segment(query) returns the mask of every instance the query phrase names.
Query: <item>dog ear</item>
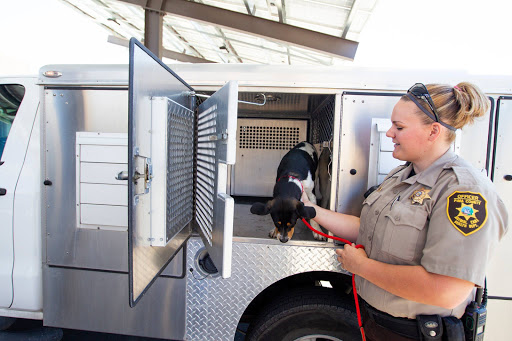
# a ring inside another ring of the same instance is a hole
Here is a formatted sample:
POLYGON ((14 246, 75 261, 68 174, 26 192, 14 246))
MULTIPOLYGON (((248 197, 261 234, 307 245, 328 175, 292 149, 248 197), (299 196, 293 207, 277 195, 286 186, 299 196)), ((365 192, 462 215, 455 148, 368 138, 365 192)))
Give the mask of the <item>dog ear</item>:
POLYGON ((297 211, 300 217, 307 219, 311 219, 315 217, 316 216, 316 212, 315 208, 307 206, 304 206, 304 204, 302 202, 298 201, 297 206, 297 211))
POLYGON ((266 215, 270 213, 271 203, 271 201, 270 201, 265 204, 258 202, 255 203, 251 206, 250 211, 253 214, 262 215, 266 215))

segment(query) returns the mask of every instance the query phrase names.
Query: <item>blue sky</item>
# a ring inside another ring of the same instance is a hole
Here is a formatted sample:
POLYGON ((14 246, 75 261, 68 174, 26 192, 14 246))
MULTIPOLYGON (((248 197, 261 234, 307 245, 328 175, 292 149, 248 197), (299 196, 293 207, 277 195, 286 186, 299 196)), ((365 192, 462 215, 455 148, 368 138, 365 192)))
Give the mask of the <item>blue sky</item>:
MULTIPOLYGON (((390 68, 461 69, 474 73, 512 74, 511 45, 508 38, 512 30, 510 16, 512 9, 512 0, 488 0, 484 1, 468 0, 379 0, 376 7, 360 38, 360 44, 353 65, 390 68)), ((47 64, 72 63, 127 63, 127 48, 107 43, 108 32, 92 21, 58 0, 18 0, 0 2, 0 27, 2 34, 2 46, 0 50, 0 76, 23 74, 36 74, 40 67, 47 64)))

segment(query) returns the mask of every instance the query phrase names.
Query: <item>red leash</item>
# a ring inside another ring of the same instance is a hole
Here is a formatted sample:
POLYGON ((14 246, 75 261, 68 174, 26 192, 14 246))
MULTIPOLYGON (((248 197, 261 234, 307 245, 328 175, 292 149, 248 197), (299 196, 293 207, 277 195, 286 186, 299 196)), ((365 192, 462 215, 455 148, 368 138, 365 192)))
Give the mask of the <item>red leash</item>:
MULTIPOLYGON (((355 282, 355 276, 356 275, 352 274, 352 283, 355 303, 358 321, 359 326, 362 338, 363 341, 366 341, 364 330, 362 325, 362 321, 360 309, 356 287, 355 282)), ((303 218, 302 219, 302 220, 306 226, 314 232, 323 236, 327 238, 334 239, 350 245, 352 244, 351 242, 345 239, 338 237, 334 236, 330 236, 322 232, 315 229, 303 218)), ((364 245, 359 244, 354 247, 364 249, 364 245)))

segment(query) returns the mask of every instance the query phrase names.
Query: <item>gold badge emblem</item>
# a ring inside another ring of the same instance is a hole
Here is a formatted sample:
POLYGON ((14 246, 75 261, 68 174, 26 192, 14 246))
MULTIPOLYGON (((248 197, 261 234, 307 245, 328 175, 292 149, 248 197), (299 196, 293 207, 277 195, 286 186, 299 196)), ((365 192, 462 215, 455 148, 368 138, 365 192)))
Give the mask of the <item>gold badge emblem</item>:
POLYGON ((422 188, 419 190, 415 190, 411 196, 409 198, 413 201, 411 202, 412 204, 416 203, 423 204, 423 200, 427 199, 431 199, 431 198, 428 194, 430 191, 430 189, 422 188))
POLYGON ((487 219, 487 201, 480 193, 455 191, 448 197, 447 210, 447 216, 454 227, 465 236, 471 235, 479 230, 485 223, 487 219))

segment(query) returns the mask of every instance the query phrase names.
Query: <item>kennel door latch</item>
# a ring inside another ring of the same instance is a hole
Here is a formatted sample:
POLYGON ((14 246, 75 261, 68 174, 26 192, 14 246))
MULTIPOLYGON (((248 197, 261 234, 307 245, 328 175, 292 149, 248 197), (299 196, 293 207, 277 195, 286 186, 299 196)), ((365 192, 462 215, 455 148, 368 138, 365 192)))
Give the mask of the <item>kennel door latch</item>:
POLYGON ((228 139, 228 135, 227 130, 219 134, 215 135, 211 135, 209 138, 210 141, 226 140, 228 139))

